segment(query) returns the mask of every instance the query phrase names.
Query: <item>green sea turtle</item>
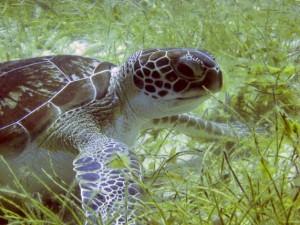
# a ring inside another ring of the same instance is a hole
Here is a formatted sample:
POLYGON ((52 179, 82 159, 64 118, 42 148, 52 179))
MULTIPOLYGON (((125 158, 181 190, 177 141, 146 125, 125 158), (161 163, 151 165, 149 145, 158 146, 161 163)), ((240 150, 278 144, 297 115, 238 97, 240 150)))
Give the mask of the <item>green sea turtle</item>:
MULTIPOLYGON (((86 214, 86 224, 95 224, 100 217, 104 223, 112 220, 113 225, 135 224, 134 202, 140 197, 139 181, 142 177, 140 164, 131 148, 140 130, 151 127, 171 127, 193 136, 214 135, 231 135, 231 130, 223 126, 184 114, 196 107, 213 92, 219 91, 222 85, 222 74, 219 66, 211 55, 201 50, 185 48, 168 48, 137 51, 121 66, 84 57, 67 55, 49 56, 0 63, 0 153, 7 161, 24 187, 31 192, 42 192, 44 186, 33 177, 45 177, 44 171, 50 171, 54 169, 57 175, 66 182, 72 182, 74 176, 79 184, 83 208, 86 214), (112 166, 112 161, 117 158, 125 159, 124 167, 112 166)), ((10 185, 12 180, 7 169, 0 166, 0 184, 10 185)), ((50 184, 51 189, 55 190, 57 186, 50 184)))

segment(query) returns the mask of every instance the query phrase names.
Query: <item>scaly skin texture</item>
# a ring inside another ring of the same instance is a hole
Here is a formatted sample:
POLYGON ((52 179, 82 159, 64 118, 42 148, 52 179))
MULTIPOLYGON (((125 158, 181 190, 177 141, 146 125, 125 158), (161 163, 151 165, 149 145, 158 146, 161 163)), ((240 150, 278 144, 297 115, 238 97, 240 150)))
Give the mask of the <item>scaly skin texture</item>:
MULTIPOLYGON (((177 48, 153 49, 136 52, 119 68, 111 64, 82 57, 66 56, 51 57, 19 62, 8 63, 2 64, 4 71, 1 75, 0 86, 4 84, 3 79, 14 79, 20 76, 24 77, 24 81, 21 86, 27 85, 26 80, 30 80, 30 84, 39 81, 38 74, 43 74, 42 89, 33 90, 32 97, 47 90, 48 95, 42 99, 30 100, 31 96, 20 92, 19 100, 38 108, 37 113, 26 114, 26 110, 20 115, 7 114, 7 118, 0 121, 0 149, 14 167, 21 178, 24 174, 20 168, 20 161, 32 165, 41 165, 28 168, 40 174, 42 169, 49 170, 46 160, 50 158, 55 161, 54 166, 61 169, 63 164, 72 166, 81 191, 82 205, 86 215, 86 224, 94 225, 99 223, 116 225, 135 224, 136 211, 134 205, 141 195, 139 184, 142 178, 142 171, 135 154, 132 150, 132 146, 141 129, 152 127, 174 127, 189 135, 200 136, 210 135, 215 136, 226 134, 232 136, 228 127, 181 114, 189 111, 195 108, 213 92, 219 91, 222 85, 222 73, 214 58, 207 53, 196 49, 177 48), (57 84, 49 87, 46 79, 55 80, 57 84), (1 142, 10 144, 8 149, 2 148, 1 142), (61 161, 61 155, 70 154, 61 161), (13 67, 22 63, 19 69, 13 67), (38 60, 39 64, 30 65, 38 60), (22 145, 15 145, 22 140, 22 145), (38 153, 33 157, 34 152, 38 153), (47 102, 40 105, 43 101, 47 102)), ((11 90, 24 90, 19 86, 12 86, 1 94, 7 96, 11 95, 11 90)), ((11 109, 6 107, 9 100, 1 100, 1 113, 11 109)), ((67 178, 74 174, 71 170, 60 171, 61 176, 67 178)), ((31 190, 39 190, 38 185, 34 184, 31 190)), ((25 179, 31 183, 30 176, 25 179)), ((16 107, 24 107, 21 103, 16 107)))
POLYGON ((234 138, 241 138, 246 136, 250 133, 247 127, 243 125, 239 124, 231 124, 231 125, 223 123, 218 123, 202 119, 202 118, 191 115, 185 114, 179 114, 181 115, 176 115, 153 119, 152 124, 148 125, 152 128, 164 128, 173 129, 177 131, 185 134, 191 137, 211 139, 228 139, 232 140, 234 138))
MULTIPOLYGON (((82 189, 88 197, 84 197, 82 192, 84 208, 92 208, 92 210, 87 210, 87 216, 93 225, 98 217, 94 215, 101 215, 103 222, 107 223, 111 218, 114 224, 122 225, 125 224, 135 224, 135 219, 134 201, 140 194, 138 188, 133 188, 130 186, 137 187, 141 175, 139 165, 135 158, 134 153, 130 150, 130 146, 133 140, 143 126, 150 126, 154 124, 155 120, 163 116, 168 116, 189 110, 189 107, 195 107, 203 97, 207 95, 206 88, 213 92, 220 88, 222 83, 221 76, 218 66, 209 58, 204 58, 202 62, 196 56, 192 56, 189 51, 175 50, 171 51, 167 50, 152 50, 138 53, 132 56, 116 75, 119 77, 116 81, 114 90, 119 100, 121 114, 117 113, 113 120, 113 132, 107 135, 114 138, 109 140, 108 144, 100 147, 103 158, 95 156, 91 157, 91 162, 90 166, 98 164, 103 165, 109 165, 111 160, 125 155, 128 162, 124 168, 112 168, 103 166, 103 170, 90 173, 83 179, 77 176, 82 173, 82 171, 76 167, 77 177, 82 189), (93 180, 97 186, 85 183, 86 190, 82 187, 84 179, 93 180), (105 183, 111 183, 111 187, 105 189, 105 183), (104 181, 97 180, 102 176, 106 178, 104 181), (112 194, 112 187, 114 187, 117 194, 112 194), (118 141, 128 144, 122 147, 118 141), (109 155, 105 154, 106 149, 109 149, 109 155), (133 175, 128 171, 134 171, 133 175)), ((213 131, 209 126, 203 126, 197 127, 195 122, 195 130, 207 129, 213 131)), ((81 154, 75 164, 82 160, 88 160, 81 154)), ((180 122, 180 117, 178 117, 178 123, 188 125, 188 122, 180 122)), ((216 130, 216 135, 223 131, 221 128, 216 130)), ((100 138, 99 144, 107 142, 100 138)), ((83 148, 82 152, 92 152, 88 151, 83 148)), ((176 121, 169 122, 168 125, 172 124, 176 121)), ((198 57, 206 57, 206 55, 201 55, 198 57)), ((105 128, 106 133, 110 130, 105 128)), ((86 146, 90 149, 90 144, 86 146)), ((114 110, 115 113, 120 110, 114 110)))
POLYGON ((141 172, 139 164, 133 153, 129 153, 127 146, 117 142, 113 139, 108 139, 103 137, 92 143, 90 143, 84 150, 80 157, 74 161, 74 168, 77 173, 76 177, 79 181, 83 205, 88 219, 87 223, 95 224, 100 219, 98 215, 102 215, 102 221, 108 222, 110 220, 117 224, 134 224, 134 201, 139 198, 140 192, 136 182, 140 177, 141 172), (117 161, 119 165, 114 166, 112 162, 117 161), (119 202, 122 198, 126 202, 119 202))

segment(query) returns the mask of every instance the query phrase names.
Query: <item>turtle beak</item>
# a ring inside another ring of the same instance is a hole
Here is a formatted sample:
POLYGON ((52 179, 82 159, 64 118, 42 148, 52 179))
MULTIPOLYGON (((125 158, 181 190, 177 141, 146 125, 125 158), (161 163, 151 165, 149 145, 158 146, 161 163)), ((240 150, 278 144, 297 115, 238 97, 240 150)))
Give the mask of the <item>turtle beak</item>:
POLYGON ((216 77, 218 85, 217 86, 217 90, 216 91, 222 90, 221 89, 223 85, 223 77, 222 72, 220 69, 217 74, 217 79, 216 77))
POLYGON ((217 70, 210 70, 206 75, 205 79, 202 82, 202 86, 203 86, 207 89, 213 92, 217 92, 218 91, 222 88, 223 80, 222 72, 221 70, 215 71, 217 70))

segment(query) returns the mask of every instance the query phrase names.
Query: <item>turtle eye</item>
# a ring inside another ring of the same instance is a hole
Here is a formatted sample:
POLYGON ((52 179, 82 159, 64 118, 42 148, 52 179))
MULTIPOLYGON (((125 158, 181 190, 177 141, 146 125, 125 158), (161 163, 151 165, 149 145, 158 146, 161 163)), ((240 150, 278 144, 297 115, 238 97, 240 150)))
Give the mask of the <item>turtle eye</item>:
POLYGON ((177 67, 178 71, 187 78, 193 78, 195 77, 192 69, 187 65, 183 63, 179 63, 177 67))

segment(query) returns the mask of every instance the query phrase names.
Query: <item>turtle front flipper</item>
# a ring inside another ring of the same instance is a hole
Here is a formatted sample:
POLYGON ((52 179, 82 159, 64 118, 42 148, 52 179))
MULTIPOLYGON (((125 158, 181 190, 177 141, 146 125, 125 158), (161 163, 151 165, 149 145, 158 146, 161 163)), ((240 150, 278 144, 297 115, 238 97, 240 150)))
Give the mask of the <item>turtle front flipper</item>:
MULTIPOLYGON (((177 130, 189 136, 198 138, 219 139, 230 139, 243 138, 248 136, 251 134, 251 130, 245 125, 241 124, 231 124, 219 123, 206 120, 202 119, 202 118, 186 114, 178 114, 180 115, 169 116, 161 118, 154 119, 152 122, 154 127, 161 128, 167 128, 177 130)), ((261 130, 258 131, 261 133, 261 130)))
POLYGON ((90 143, 83 148, 78 156, 73 163, 76 174, 76 178, 79 184, 81 193, 82 203, 86 216, 86 225, 106 224, 119 225, 123 225, 128 224, 133 225, 135 224, 134 217, 135 212, 134 205, 140 194, 138 183, 141 177, 141 168, 133 152, 131 152, 127 146, 113 139, 103 137, 90 143))

